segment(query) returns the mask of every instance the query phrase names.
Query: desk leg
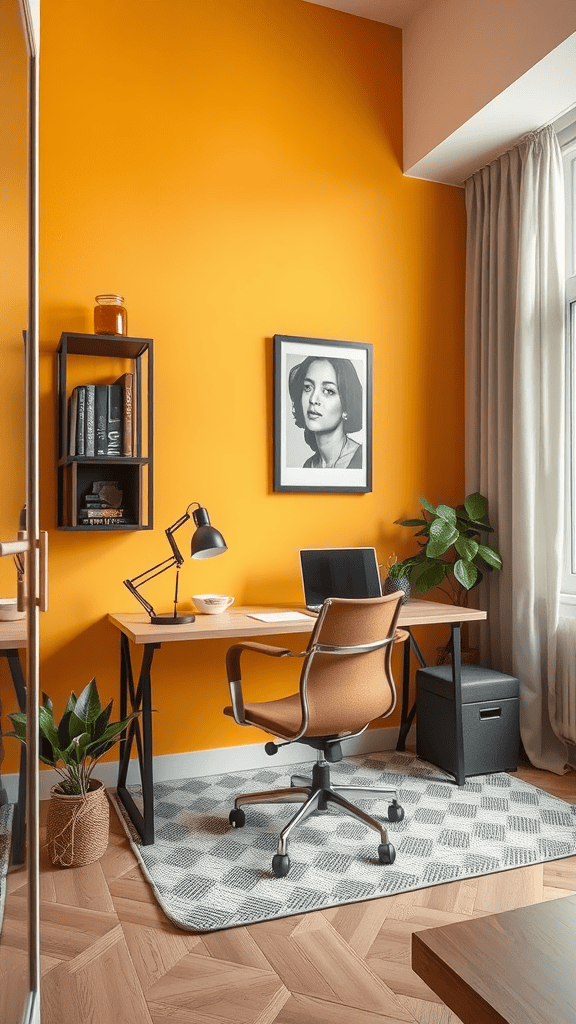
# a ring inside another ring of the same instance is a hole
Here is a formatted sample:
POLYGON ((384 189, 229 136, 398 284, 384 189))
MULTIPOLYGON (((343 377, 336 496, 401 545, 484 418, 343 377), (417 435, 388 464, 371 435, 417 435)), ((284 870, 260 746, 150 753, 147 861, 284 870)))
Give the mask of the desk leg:
POLYGON ((416 713, 416 702, 409 711, 409 694, 411 659, 411 650, 413 649, 421 666, 425 666, 425 661, 410 628, 408 628, 409 636, 409 641, 404 644, 403 655, 402 700, 400 727, 396 748, 397 751, 405 751, 406 738, 410 729, 416 713))
POLYGON ((455 724, 456 750, 456 767, 455 778, 457 786, 463 786, 465 782, 464 748, 463 735, 461 679, 461 623, 454 623, 452 627, 452 678, 455 724))
POLYGON ((154 841, 153 771, 151 698, 151 668, 154 652, 161 644, 144 644, 144 653, 137 687, 135 690, 128 638, 122 633, 120 656, 120 706, 122 718, 127 717, 129 711, 141 711, 141 725, 139 719, 133 719, 120 743, 120 760, 117 787, 118 797, 126 810, 144 845, 151 845, 154 841), (135 738, 137 747, 143 800, 143 815, 140 811, 126 787, 127 775, 132 745, 135 738))
MULTIPOLYGON (((18 797, 13 813, 11 863, 15 865, 22 865, 25 860, 25 819, 27 767, 25 746, 23 744, 20 753, 20 763, 18 787, 18 797)), ((7 660, 20 712, 26 712, 26 691, 25 682, 17 649, 8 649, 0 652, 7 660)))

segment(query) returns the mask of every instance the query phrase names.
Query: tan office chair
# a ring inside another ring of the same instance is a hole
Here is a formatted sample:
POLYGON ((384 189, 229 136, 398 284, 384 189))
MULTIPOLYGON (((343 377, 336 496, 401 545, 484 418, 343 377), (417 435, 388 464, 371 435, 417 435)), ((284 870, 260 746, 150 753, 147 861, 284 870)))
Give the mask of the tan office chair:
MULTIPOLYGON (((312 777, 292 776, 290 788, 239 795, 228 819, 233 827, 240 828, 246 823, 242 804, 302 802, 302 806, 280 833, 277 850, 272 862, 273 872, 281 878, 289 872, 288 837, 294 828, 315 812, 325 810, 330 802, 380 833, 378 856, 382 864, 394 863, 395 851, 382 824, 346 799, 348 793, 388 794, 394 797, 388 809, 389 822, 403 820, 404 812, 396 800, 396 790, 364 787, 331 786, 329 764, 342 759, 341 741, 361 734, 374 719, 391 715, 396 703, 396 693, 391 670, 391 655, 394 642, 406 640, 408 632, 396 628, 402 594, 395 593, 381 598, 357 600, 327 599, 322 607, 306 650, 299 653, 290 650, 252 642, 236 643, 227 652, 226 664, 232 702, 224 711, 240 725, 256 726, 288 743, 302 742, 318 750, 318 762, 313 766, 312 777), (278 700, 259 703, 244 703, 240 662, 243 651, 274 657, 303 657, 299 692, 278 700)), ((268 742, 265 746, 267 753, 277 753, 278 745, 268 742)))

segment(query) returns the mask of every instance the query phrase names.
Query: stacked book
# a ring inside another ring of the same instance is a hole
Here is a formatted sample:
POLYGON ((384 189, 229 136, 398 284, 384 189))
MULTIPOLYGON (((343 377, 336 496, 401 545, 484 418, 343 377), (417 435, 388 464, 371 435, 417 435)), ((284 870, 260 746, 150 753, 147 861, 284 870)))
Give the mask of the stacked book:
POLYGON ((69 456, 100 457, 102 456, 129 457, 136 454, 134 434, 134 406, 133 373, 125 373, 112 384, 88 384, 75 387, 69 399, 69 456))
POLYGON ((116 526, 128 523, 129 519, 125 518, 124 509, 111 504, 112 493, 117 492, 120 502, 123 493, 119 490, 117 481, 106 481, 93 483, 93 491, 85 494, 83 500, 85 506, 79 509, 78 520, 78 525, 97 527, 108 526, 116 526))

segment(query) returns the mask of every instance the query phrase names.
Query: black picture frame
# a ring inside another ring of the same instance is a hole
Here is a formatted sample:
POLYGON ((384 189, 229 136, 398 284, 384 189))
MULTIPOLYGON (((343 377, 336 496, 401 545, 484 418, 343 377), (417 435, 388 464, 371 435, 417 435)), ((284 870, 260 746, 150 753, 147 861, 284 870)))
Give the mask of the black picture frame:
POLYGON ((291 492, 368 493, 372 491, 373 354, 372 344, 274 334, 274 492, 291 492), (322 368, 313 365, 320 360, 328 361, 333 371, 326 380, 317 374, 322 368))

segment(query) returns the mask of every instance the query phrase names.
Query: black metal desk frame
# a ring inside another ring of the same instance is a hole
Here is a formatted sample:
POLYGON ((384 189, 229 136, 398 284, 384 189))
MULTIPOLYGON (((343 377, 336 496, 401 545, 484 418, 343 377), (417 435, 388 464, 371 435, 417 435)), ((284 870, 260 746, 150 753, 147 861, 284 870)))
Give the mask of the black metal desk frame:
MULTIPOLYGON (((461 659, 461 629, 462 623, 451 623, 452 675, 452 689, 457 741, 456 760, 457 770, 455 776, 456 783, 459 787, 465 785, 464 760, 464 750, 462 720, 461 659)), ((406 739, 416 713, 416 700, 409 710, 409 695, 411 660, 411 651, 413 650, 421 666, 426 668, 426 662, 413 635, 411 627, 405 626, 409 633, 409 641, 404 644, 403 656, 402 700, 400 729, 396 747, 396 751, 406 751, 406 739)))
POLYGON ((151 667, 155 650, 161 647, 161 643, 148 643, 144 645, 143 656, 137 688, 135 688, 128 637, 121 633, 120 670, 120 717, 123 721, 131 711, 141 711, 141 716, 132 721, 120 739, 120 762, 117 786, 117 793, 144 845, 151 845, 154 841, 152 722, 151 693, 151 667), (134 738, 136 741, 142 790, 143 814, 139 809, 126 786, 128 768, 134 738))

